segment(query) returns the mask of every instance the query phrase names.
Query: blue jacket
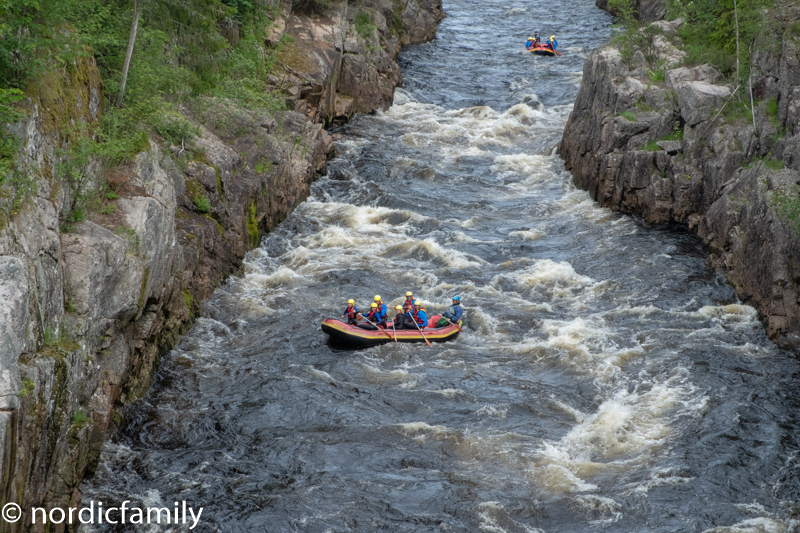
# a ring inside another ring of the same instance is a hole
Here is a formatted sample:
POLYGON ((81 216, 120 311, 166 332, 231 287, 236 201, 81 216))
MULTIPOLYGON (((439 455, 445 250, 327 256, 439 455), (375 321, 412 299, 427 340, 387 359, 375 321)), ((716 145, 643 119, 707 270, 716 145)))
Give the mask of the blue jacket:
POLYGON ((379 307, 377 315, 378 314, 376 323, 385 321, 387 316, 388 310, 386 304, 382 304, 380 308, 379 307))
POLYGON ((428 326, 428 321, 426 313, 424 309, 420 309, 419 312, 411 312, 411 317, 417 324, 421 328, 428 326))
POLYGON ((359 312, 357 307, 353 306, 353 315, 351 318, 348 314, 349 312, 349 308, 346 308, 342 314, 342 315, 346 317, 355 319, 355 318, 358 313, 359 312))
POLYGON ((463 310, 461 305, 451 305, 447 310, 442 316, 452 321, 452 322, 456 322, 461 318, 463 314, 463 310))

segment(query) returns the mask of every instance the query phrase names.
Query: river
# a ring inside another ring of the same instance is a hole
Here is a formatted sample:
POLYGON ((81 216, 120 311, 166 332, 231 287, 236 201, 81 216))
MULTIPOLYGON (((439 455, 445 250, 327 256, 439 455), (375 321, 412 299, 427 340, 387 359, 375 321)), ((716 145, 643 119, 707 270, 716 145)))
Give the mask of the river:
POLYGON ((204 508, 198 531, 395 532, 790 532, 800 528, 800 364, 790 352, 778 349, 766 337, 753 308, 740 303, 723 278, 704 267, 704 253, 693 236, 645 224, 596 205, 584 191, 576 190, 555 151, 576 94, 585 57, 609 38, 611 17, 588 0, 515 3, 497 0, 451 0, 434 42, 406 49, 401 56, 405 82, 389 112, 358 117, 345 127, 329 175, 314 184, 311 196, 246 259, 244 275, 229 280, 204 306, 204 316, 162 363, 150 393, 128 410, 128 425, 106 443, 96 476, 82 483, 83 498, 170 508, 176 500, 204 508), (365 308, 378 293, 393 307, 412 289, 430 311, 442 311, 455 293, 462 297, 467 316, 464 335, 447 344, 391 344, 352 352, 329 346, 318 325, 323 317, 341 314, 349 297, 365 308), (524 39, 536 29, 556 36, 565 55, 558 59, 529 56, 523 49, 524 39))

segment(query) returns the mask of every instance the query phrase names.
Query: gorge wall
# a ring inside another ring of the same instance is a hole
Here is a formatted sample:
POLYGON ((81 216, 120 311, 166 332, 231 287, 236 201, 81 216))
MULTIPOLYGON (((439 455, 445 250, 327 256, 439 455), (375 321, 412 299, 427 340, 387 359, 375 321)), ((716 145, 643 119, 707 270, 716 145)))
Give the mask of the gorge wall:
POLYGON ((788 31, 769 52, 754 52, 751 69, 755 106, 753 118, 727 107, 736 88, 722 83, 721 73, 711 65, 686 66, 677 31, 681 20, 672 22, 658 21, 650 25, 650 41, 625 57, 612 43, 594 52, 585 63, 581 88, 558 150, 578 187, 589 191, 594 200, 616 211, 637 215, 654 224, 678 224, 697 234, 709 252, 708 264, 724 271, 740 297, 758 309, 771 339, 796 341, 800 328, 800 226, 797 221, 800 204, 800 151, 800 61, 796 37, 788 31))
MULTIPOLYGON (((122 420, 123 407, 147 392, 162 354, 173 346, 200 311, 200 305, 227 276, 238 271, 245 255, 308 194, 311 181, 326 170, 326 160, 333 155, 333 143, 322 125, 391 105, 394 89, 402 80, 396 60, 402 45, 430 40, 444 15, 440 0, 380 0, 359 5, 335 4, 324 14, 294 12, 291 2, 282 3, 269 40, 280 49, 270 80, 285 98, 289 110, 270 117, 224 99, 206 98, 181 111, 201 132, 192 146, 170 146, 156 138, 127 164, 109 169, 91 161, 82 170, 103 187, 103 208, 91 212, 85 221, 66 225, 63 216, 75 198, 62 172, 70 137, 64 125, 95 124, 103 113, 103 87, 93 59, 80 59, 71 69, 50 72, 29 90, 23 106, 27 117, 8 128, 24 141, 19 160, 36 195, 20 204, 5 190, 0 197, 0 443, 2 450, 1 500, 18 503, 23 509, 78 506, 80 481, 95 468, 105 439, 122 420), (359 15, 370 24, 356 26, 359 15)), ((0 531, 40 531, 44 526, 31 526, 28 512, 18 524, 0 523, 0 531)), ((64 531, 66 523, 48 530, 64 531)))

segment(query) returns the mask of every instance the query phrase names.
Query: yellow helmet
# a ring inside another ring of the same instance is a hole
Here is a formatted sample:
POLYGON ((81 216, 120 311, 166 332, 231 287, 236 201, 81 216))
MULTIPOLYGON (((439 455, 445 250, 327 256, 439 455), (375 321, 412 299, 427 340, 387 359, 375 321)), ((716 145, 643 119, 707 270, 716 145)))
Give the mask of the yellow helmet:
POLYGON ((555 36, 554 35, 550 37, 551 42, 553 40, 555 40, 555 36))
POLYGON ((530 41, 534 40, 534 37, 528 37, 527 41, 528 40, 530 41))
POLYGON ((406 292, 406 297, 413 296, 413 293, 411 291, 407 291, 409 292, 406 292))
POLYGON ((374 298, 374 301, 377 302, 381 301, 381 297, 378 295, 377 294, 374 298))
POLYGON ((398 305, 394 308, 397 310, 401 310, 404 308, 400 305, 398 305))
POLYGON ((350 299, 346 302, 349 304, 353 304, 355 303, 353 299, 350 299))
POLYGON ((370 307, 373 308, 377 308, 377 303, 372 303, 370 307))

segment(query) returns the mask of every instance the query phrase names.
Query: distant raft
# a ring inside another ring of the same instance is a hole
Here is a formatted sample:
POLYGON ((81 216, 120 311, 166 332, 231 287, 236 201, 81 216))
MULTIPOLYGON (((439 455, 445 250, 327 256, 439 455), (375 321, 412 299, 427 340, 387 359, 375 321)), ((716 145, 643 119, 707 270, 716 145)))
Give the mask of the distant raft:
POLYGON ((536 55, 545 56, 555 56, 555 52, 548 47, 542 46, 536 46, 527 49, 531 52, 536 55))
MULTIPOLYGON (((406 329, 393 331, 391 327, 380 331, 376 330, 368 330, 351 325, 338 319, 329 318, 322 321, 321 328, 334 341, 338 344, 353 347, 366 347, 393 342, 395 335, 398 342, 425 342, 419 331, 406 329), (388 337, 384 333, 388 333, 388 337)), ((421 331, 430 342, 445 342, 456 338, 460 332, 457 326, 452 324, 441 328, 424 327, 421 331)), ((434 324, 440 319, 442 315, 435 315, 429 318, 429 324, 434 324)), ((462 326, 461 319, 458 326, 462 326)))

